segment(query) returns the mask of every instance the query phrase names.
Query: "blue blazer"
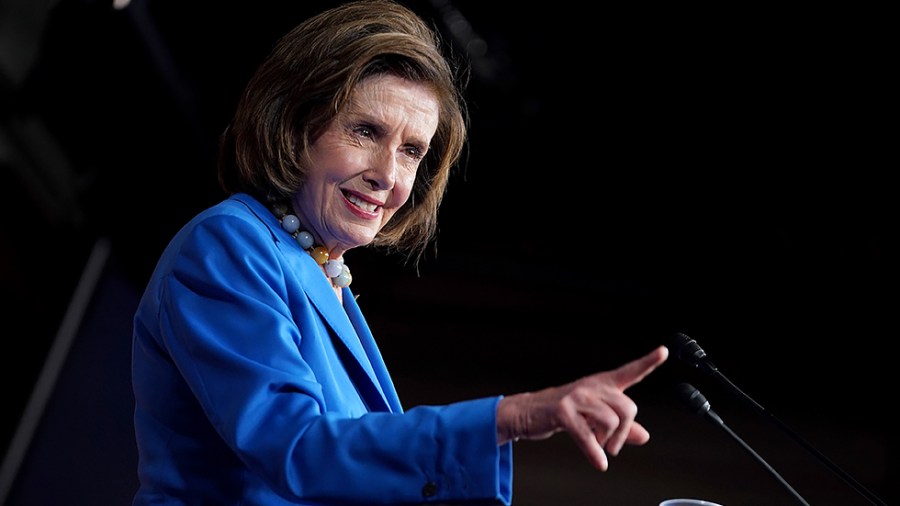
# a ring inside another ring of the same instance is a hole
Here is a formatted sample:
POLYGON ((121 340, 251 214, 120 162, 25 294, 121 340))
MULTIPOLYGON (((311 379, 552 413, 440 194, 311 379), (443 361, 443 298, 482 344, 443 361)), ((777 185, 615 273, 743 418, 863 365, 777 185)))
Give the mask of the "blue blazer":
POLYGON ((483 398, 441 406, 420 406, 404 411, 373 336, 350 289, 344 288, 342 305, 315 261, 281 228, 278 220, 264 205, 247 195, 237 194, 200 213, 177 233, 160 257, 134 318, 132 366, 140 484, 133 505, 332 505, 421 504, 460 501, 510 504, 512 487, 512 445, 498 447, 496 437, 496 405, 500 397, 483 398))

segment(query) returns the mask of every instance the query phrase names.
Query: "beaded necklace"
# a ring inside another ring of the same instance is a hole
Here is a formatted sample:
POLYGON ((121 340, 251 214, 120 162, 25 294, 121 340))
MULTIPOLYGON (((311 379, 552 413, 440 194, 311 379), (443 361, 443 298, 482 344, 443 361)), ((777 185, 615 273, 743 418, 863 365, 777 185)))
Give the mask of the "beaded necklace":
POLYGON ((300 230, 300 221, 298 217, 292 214, 286 214, 287 206, 277 203, 273 208, 274 214, 279 220, 283 229, 291 235, 297 242, 320 266, 324 266, 325 272, 334 286, 341 288, 349 286, 352 281, 352 277, 348 268, 341 259, 329 259, 330 255, 326 247, 321 245, 315 245, 312 234, 304 230, 300 230))

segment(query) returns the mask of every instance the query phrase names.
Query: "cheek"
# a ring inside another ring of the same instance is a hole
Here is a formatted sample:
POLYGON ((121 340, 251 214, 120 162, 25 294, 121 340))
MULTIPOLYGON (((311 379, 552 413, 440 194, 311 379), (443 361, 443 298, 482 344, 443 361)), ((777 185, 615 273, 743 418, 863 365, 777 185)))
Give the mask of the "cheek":
POLYGON ((394 207, 399 207, 407 202, 412 191, 413 186, 415 182, 416 172, 414 171, 409 171, 402 174, 395 183, 395 187, 393 193, 393 197, 396 201, 394 207))

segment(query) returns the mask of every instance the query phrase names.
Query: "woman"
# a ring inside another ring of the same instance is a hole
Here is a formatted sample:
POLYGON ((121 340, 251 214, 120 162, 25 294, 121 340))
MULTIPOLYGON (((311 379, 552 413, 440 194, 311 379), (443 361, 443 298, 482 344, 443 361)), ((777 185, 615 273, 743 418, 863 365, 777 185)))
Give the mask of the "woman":
POLYGON ((451 169, 458 161, 466 136, 466 116, 455 70, 441 54, 438 38, 418 16, 394 2, 377 0, 347 3, 305 21, 281 39, 249 83, 221 143, 220 180, 228 198, 199 214, 177 233, 160 258, 134 318, 133 369, 140 486, 133 504, 231 504, 254 505, 307 504, 413 504, 427 502, 478 501, 512 503, 512 442, 521 438, 539 439, 567 430, 593 465, 602 471, 625 444, 645 444, 650 434, 635 420, 636 406, 623 392, 667 359, 664 346, 620 368, 536 392, 403 410, 375 341, 350 289, 352 278, 342 259, 346 250, 369 245, 395 249, 417 258, 435 234, 437 212, 451 169))

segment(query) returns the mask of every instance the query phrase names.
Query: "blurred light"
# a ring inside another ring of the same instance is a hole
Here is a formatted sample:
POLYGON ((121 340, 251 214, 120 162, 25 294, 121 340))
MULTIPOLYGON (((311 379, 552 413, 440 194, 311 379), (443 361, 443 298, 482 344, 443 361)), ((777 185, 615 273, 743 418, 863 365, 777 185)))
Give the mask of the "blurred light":
POLYGON ((113 8, 117 10, 121 10, 126 8, 130 3, 130 0, 113 0, 113 8))

